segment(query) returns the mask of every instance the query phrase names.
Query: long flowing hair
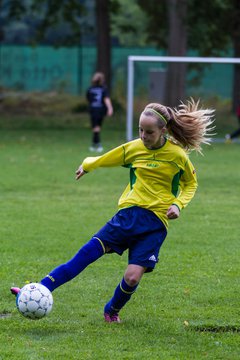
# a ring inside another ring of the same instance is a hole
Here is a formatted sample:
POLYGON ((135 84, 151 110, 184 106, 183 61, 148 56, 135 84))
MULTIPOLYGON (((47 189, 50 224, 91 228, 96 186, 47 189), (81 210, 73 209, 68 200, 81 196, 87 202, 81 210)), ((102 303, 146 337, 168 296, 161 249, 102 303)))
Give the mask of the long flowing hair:
POLYGON ((170 139, 184 148, 188 151, 195 150, 201 153, 202 151, 201 144, 210 144, 211 138, 214 134, 212 132, 216 126, 213 126, 214 118, 214 109, 206 109, 200 108, 200 101, 195 102, 193 98, 191 98, 185 103, 181 102, 178 108, 172 108, 156 103, 151 103, 146 106, 143 112, 146 115, 155 116, 158 122, 160 128, 166 126, 170 139))

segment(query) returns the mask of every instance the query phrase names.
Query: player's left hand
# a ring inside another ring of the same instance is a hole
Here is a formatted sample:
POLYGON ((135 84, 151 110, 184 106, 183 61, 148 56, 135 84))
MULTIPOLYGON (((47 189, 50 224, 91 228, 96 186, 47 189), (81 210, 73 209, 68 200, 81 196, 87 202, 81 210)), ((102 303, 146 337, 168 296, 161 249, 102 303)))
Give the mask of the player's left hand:
POLYGON ((180 212, 179 208, 175 205, 171 205, 168 210, 167 213, 168 220, 169 219, 175 219, 179 217, 180 213, 180 212))
POLYGON ((113 114, 113 109, 112 108, 108 108, 107 112, 107 116, 111 117, 113 114))
POLYGON ((83 169, 82 165, 80 165, 76 172, 76 180, 80 179, 85 173, 86 175, 86 173, 83 169))

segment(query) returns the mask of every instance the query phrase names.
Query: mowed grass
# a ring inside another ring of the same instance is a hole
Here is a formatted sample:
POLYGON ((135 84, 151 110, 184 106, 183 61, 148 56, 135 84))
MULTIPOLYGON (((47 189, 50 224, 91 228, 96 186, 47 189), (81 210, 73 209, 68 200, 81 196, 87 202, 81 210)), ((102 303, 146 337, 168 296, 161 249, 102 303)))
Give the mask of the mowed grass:
MULTIPOLYGON (((104 359, 109 360, 138 359, 215 359, 232 360, 240 358, 240 284, 239 280, 240 268, 239 231, 240 211, 238 203, 240 190, 239 144, 216 144, 204 148, 205 157, 193 154, 191 158, 197 168, 199 188, 195 198, 182 213, 179 219, 171 222, 168 236, 160 252, 160 261, 153 273, 145 275, 136 293, 121 313, 122 324, 106 324, 103 320, 103 308, 121 279, 127 264, 127 253, 120 257, 114 254, 104 256, 73 280, 55 291, 53 312, 47 318, 37 321, 27 320, 20 315, 15 306, 15 300, 8 290, 13 285, 23 286, 25 281, 38 281, 57 265, 68 260, 116 211, 118 199, 128 180, 128 170, 123 168, 99 169, 83 177, 79 182, 75 181, 75 170, 84 158, 89 155, 90 130, 85 128, 74 131, 1 131, 0 136, 0 165, 1 170, 0 187, 0 239, 1 243, 0 294, 0 360, 25 359, 29 360, 52 359, 104 359)), ((125 141, 123 130, 106 127, 103 132, 103 144, 107 150, 125 141)))

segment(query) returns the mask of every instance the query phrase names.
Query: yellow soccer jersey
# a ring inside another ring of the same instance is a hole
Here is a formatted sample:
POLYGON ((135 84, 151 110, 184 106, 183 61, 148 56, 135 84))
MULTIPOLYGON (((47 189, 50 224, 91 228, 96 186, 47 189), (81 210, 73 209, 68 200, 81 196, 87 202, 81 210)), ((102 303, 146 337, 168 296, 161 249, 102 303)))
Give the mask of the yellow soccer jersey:
POLYGON ((137 206, 151 210, 162 220, 166 227, 168 226, 168 219, 166 215, 168 208, 173 204, 177 205, 180 210, 187 205, 194 195, 197 187, 197 182, 195 170, 184 149, 168 140, 165 143, 161 148, 151 150, 146 148, 140 138, 117 147, 101 156, 93 157, 87 157, 82 164, 84 171, 88 172, 100 167, 124 166, 130 169, 130 181, 120 198, 118 204, 120 209, 132 206, 137 206))

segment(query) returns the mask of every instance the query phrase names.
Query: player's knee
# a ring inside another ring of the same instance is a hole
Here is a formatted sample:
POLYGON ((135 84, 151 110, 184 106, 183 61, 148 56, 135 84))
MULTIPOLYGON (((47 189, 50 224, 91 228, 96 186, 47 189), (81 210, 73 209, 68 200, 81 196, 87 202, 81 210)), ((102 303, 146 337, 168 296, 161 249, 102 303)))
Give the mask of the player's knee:
POLYGON ((139 282, 140 280, 138 274, 134 273, 130 273, 132 274, 125 274, 124 279, 126 282, 128 286, 132 287, 136 286, 139 282))
POLYGON ((146 269, 147 268, 145 268, 141 266, 131 264, 129 265, 128 265, 127 269, 124 275, 124 278, 126 282, 130 287, 134 287, 135 286, 140 282, 141 278, 144 273, 146 269))

